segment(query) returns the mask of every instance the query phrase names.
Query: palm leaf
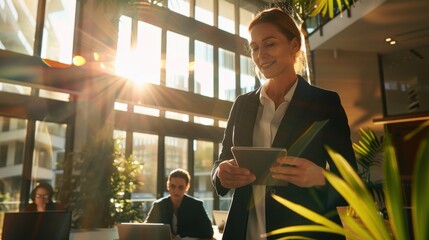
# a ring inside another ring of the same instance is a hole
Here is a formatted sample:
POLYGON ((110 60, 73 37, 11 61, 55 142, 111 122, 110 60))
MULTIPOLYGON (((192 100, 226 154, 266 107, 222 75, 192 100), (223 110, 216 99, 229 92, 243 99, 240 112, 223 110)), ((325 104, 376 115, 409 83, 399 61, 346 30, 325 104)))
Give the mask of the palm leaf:
POLYGON ((399 172, 396 158, 396 154, 389 135, 385 139, 385 144, 384 148, 385 156, 385 167, 384 171, 385 183, 385 198, 386 206, 390 222, 395 239, 401 240, 403 239, 407 239, 404 217, 404 212, 403 208, 401 184, 399 172))
POLYGON ((347 225, 350 230, 346 235, 347 239, 354 239, 358 240, 365 239, 370 239, 372 238, 371 234, 367 231, 368 230, 361 225, 363 224, 359 224, 357 219, 352 216, 346 215, 341 217, 341 221, 344 221, 344 224, 347 225))
POLYGON ((346 182, 334 174, 329 172, 324 172, 327 179, 336 190, 343 196, 353 209, 358 209, 356 213, 361 220, 363 224, 371 235, 373 239, 389 239, 389 234, 387 228, 378 212, 370 194, 366 189, 366 187, 361 188, 361 192, 367 192, 363 195, 357 193, 354 189, 359 186, 353 186, 353 183, 346 182))
POLYGON ((377 156, 382 150, 382 137, 378 138, 372 130, 368 128, 369 129, 363 130, 365 129, 360 129, 359 134, 360 132, 360 139, 357 143, 353 143, 352 145, 355 152, 356 159, 357 163, 361 166, 361 170, 359 173, 360 177, 366 182, 370 182, 370 168, 374 166, 382 166, 383 162, 383 158, 377 158, 377 156))
MULTIPOLYGON (((414 182, 412 188, 412 217, 414 225, 414 235, 416 239, 428 239, 429 237, 428 227, 429 221, 429 206, 428 202, 429 196, 429 191, 427 190, 427 186, 429 182, 429 176, 428 172, 429 166, 429 134, 427 134, 426 138, 421 142, 416 161, 415 170, 414 172, 415 174, 414 182)), ((429 126, 429 120, 422 125, 429 126)))
POLYGON ((339 8, 338 9, 341 13, 343 9, 342 4, 343 2, 348 9, 350 7, 349 0, 336 0, 336 4, 334 4, 334 0, 315 0, 313 4, 311 5, 313 6, 309 11, 309 15, 311 16, 315 16, 319 14, 326 15, 326 13, 329 13, 329 17, 332 18, 334 17, 334 12, 335 8, 339 8))

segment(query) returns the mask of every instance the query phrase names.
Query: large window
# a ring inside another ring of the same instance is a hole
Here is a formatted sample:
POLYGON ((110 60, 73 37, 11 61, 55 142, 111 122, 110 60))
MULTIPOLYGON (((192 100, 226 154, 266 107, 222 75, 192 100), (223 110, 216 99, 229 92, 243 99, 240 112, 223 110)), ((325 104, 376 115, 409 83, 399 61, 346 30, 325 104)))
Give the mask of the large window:
POLYGON ((213 25, 214 17, 213 11, 214 5, 214 0, 195 0, 195 19, 209 25, 213 25))
POLYGON ((143 169, 140 178, 144 185, 133 193, 133 201, 143 201, 143 210, 146 214, 149 209, 152 203, 156 199, 157 187, 157 173, 156 169, 158 169, 158 137, 157 135, 142 133, 136 133, 136 131, 133 135, 133 154, 136 160, 143 164, 143 169))
POLYGON ((219 99, 225 100, 234 101, 236 96, 235 91, 236 87, 235 64, 235 53, 224 49, 219 49, 219 99))
POLYGON ((248 26, 252 19, 253 19, 254 15, 252 12, 243 8, 240 8, 239 11, 240 15, 239 20, 240 18, 239 29, 239 35, 244 38, 249 40, 250 39, 250 35, 248 31, 248 26))
POLYGON ((257 81, 255 77, 254 65, 252 60, 248 57, 240 55, 240 71, 241 69, 240 78, 240 83, 241 89, 240 94, 246 93, 253 90, 260 85, 256 85, 257 81))
POLYGON ((190 16, 190 5, 189 0, 168 0, 168 8, 173 11, 188 17, 190 16))
POLYGON ((1 0, 0 5, 1 10, 0 24, 2 27, 0 33, 0 48, 28 55, 33 55, 34 49, 35 24, 37 16, 37 11, 38 1, 30 0, 23 1, 23 4, 19 4, 18 2, 1 0))
POLYGON ((37 15, 38 1, 33 0, 13 1, 6 1, 2 0, 0 3, 0 9, 1 13, 0 24, 2 27, 0 33, 0 49, 3 49, 29 55, 35 54, 35 41, 42 41, 41 48, 36 50, 41 52, 41 57, 65 63, 70 64, 72 60, 72 54, 74 30, 76 6, 76 0, 70 0, 66 1, 60 0, 56 0, 46 1, 44 23, 42 31, 43 39, 35 39, 36 31, 36 23, 44 16, 37 15))
POLYGON ((42 52, 41 57, 58 61, 64 63, 71 64, 72 60, 73 46, 76 3, 76 0, 52 0, 46 2, 45 22, 43 31, 42 52))
POLYGON ((57 190, 61 188, 63 172, 66 134, 66 124, 60 124, 47 122, 37 121, 36 124, 35 147, 33 156, 32 183, 33 189, 37 182, 48 182, 57 190))
POLYGON ((166 86, 169 87, 187 91, 190 88, 188 87, 189 83, 189 38, 185 36, 169 31, 167 33, 167 40, 166 73, 166 86))
POLYGON ((147 83, 160 84, 161 60, 161 29, 153 25, 140 21, 138 23, 138 36, 136 49, 137 55, 141 57, 139 72, 140 79, 137 80, 147 83))
POLYGON ((213 208, 214 199, 213 198, 214 194, 213 187, 211 181, 211 170, 213 166, 214 147, 214 143, 200 140, 194 140, 193 146, 194 158, 194 177, 193 181, 194 191, 194 196, 195 196, 203 200, 206 211, 211 215, 213 208))
POLYGON ((426 60, 429 56, 429 46, 424 46, 411 51, 407 50, 384 55, 382 57, 384 77, 384 93, 386 106, 387 116, 399 115, 416 113, 429 112, 429 68, 426 60))
POLYGON ((171 171, 177 168, 181 168, 187 170, 188 170, 188 140, 184 138, 166 136, 165 139, 165 180, 171 171))
POLYGON ((219 9, 218 24, 218 28, 233 34, 235 34, 235 17, 234 4, 229 1, 225 0, 219 0, 219 9))
POLYGON ((137 68, 138 70, 136 61, 131 60, 132 58, 131 38, 132 30, 132 18, 125 16, 121 16, 119 20, 118 27, 118 40, 117 44, 116 67, 116 74, 124 77, 131 78, 136 78, 138 74, 134 74, 137 68))
POLYGON ((195 53, 194 76, 194 85, 195 83, 194 89, 195 93, 198 93, 206 96, 213 97, 214 91, 214 82, 213 51, 213 46, 199 41, 195 41, 195 53))
POLYGON ((11 211, 18 210, 19 204, 22 175, 23 150, 22 145, 26 138, 26 124, 23 129, 18 122, 24 121, 21 119, 4 117, 0 117, 0 127, 1 131, 0 138, 1 143, 0 148, 0 193, 3 198, 2 204, 4 208, 3 211, 11 211), (16 159, 20 157, 22 159, 16 159), (17 152, 19 150, 22 152, 17 152))

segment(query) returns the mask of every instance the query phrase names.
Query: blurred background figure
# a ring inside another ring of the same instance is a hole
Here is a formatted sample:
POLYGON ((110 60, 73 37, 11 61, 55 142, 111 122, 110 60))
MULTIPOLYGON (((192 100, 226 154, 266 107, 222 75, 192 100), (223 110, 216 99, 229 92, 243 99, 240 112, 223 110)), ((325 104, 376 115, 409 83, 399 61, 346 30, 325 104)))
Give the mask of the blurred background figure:
POLYGON ((50 211, 57 211, 66 210, 66 206, 60 203, 54 202, 53 201, 53 197, 54 191, 52 186, 48 183, 42 182, 37 185, 32 191, 30 195, 30 199, 33 201, 25 207, 24 211, 35 211, 39 212, 50 211))

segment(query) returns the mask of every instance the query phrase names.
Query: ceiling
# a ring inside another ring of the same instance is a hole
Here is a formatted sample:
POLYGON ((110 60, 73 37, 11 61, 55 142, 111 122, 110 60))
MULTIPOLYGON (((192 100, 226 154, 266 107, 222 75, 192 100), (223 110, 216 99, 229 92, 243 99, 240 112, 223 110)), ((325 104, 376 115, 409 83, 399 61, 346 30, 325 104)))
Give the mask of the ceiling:
MULTIPOLYGON (((429 58, 429 0, 387 0, 376 8, 319 46, 317 49, 342 49, 352 51, 363 51, 374 52, 384 54, 406 50, 413 50, 427 59, 429 58), (388 44, 385 40, 388 36, 396 40, 397 44, 393 45, 388 44)), ((364 4, 364 0, 360 3, 359 1, 354 4, 364 4)), ((353 14, 353 7, 350 13, 353 14)))

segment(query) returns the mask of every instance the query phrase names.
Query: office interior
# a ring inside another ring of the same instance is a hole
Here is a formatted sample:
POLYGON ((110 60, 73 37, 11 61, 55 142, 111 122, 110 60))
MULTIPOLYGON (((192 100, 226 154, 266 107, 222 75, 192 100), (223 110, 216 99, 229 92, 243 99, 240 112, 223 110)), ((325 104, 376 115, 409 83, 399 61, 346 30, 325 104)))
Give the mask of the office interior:
MULTIPOLYGON (((274 1, 266 0, 192 0, 136 1, 132 4, 118 6, 95 0, 0 0, 0 202, 3 211, 20 211, 29 201, 30 192, 37 182, 43 181, 51 183, 56 191, 55 199, 73 207, 80 203, 84 206, 82 216, 84 226, 90 228, 104 227, 103 219, 108 215, 109 200, 104 197, 108 188, 113 159, 110 153, 114 139, 125 156, 132 156, 143 166, 138 177, 144 183, 133 191, 131 201, 140 206, 143 218, 154 200, 166 195, 166 177, 173 168, 184 168, 190 172, 192 179, 189 194, 203 200, 208 214, 215 210, 227 210, 232 195, 217 197, 211 183, 210 174, 213 163, 217 158, 230 108, 236 97, 261 86, 262 81, 255 77, 254 68, 247 48, 247 25, 256 13, 274 1), (88 189, 84 190, 78 181, 87 183, 88 189)), ((306 21, 309 47, 310 82, 314 85, 338 92, 348 117, 353 142, 359 141, 359 130, 370 128, 380 137, 386 128, 392 136, 397 152, 402 181, 409 186, 413 173, 414 161, 419 142, 428 130, 405 142, 403 137, 429 118, 429 2, 422 0, 357 0, 349 9, 338 12, 334 18, 316 16, 306 21)))

